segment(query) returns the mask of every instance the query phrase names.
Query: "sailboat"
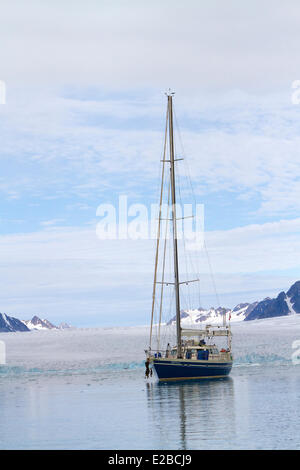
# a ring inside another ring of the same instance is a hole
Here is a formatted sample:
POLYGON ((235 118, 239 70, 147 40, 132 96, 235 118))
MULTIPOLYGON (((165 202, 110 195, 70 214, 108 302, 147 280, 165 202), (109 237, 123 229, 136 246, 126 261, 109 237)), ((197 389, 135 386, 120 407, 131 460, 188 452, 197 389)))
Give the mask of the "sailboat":
POLYGON ((178 220, 176 212, 176 198, 177 194, 175 169, 175 162, 183 159, 175 157, 174 144, 173 117, 173 101, 174 93, 170 91, 167 94, 167 107, 164 150, 162 163, 162 173, 158 225, 158 232, 156 240, 156 246, 155 267, 153 289, 149 347, 146 351, 146 377, 152 376, 152 368, 160 381, 209 379, 216 378, 223 378, 229 374, 233 364, 230 322, 226 318, 226 313, 223 314, 222 325, 212 325, 206 324, 199 328, 183 328, 181 324, 181 289, 191 282, 199 281, 199 279, 189 281, 180 279, 177 227, 178 220), (170 219, 171 224, 172 256, 172 272, 174 278, 170 281, 166 281, 163 271, 161 280, 158 280, 158 260, 161 234, 162 216, 162 199, 166 164, 169 168, 169 199, 171 206, 171 215, 170 219), (162 299, 162 294, 165 284, 174 289, 175 305, 175 316, 176 334, 174 344, 168 343, 166 348, 161 349, 162 299), (157 348, 153 347, 154 312, 158 284, 161 289, 157 348), (167 146, 169 150, 169 158, 165 157, 167 146))

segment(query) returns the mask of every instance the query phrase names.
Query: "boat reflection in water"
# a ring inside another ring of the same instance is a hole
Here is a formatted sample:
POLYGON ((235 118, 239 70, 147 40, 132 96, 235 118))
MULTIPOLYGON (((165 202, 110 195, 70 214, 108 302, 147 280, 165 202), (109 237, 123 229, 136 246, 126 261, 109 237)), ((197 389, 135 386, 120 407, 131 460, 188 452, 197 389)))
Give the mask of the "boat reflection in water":
POLYGON ((151 427, 156 429, 157 448, 162 448, 160 443, 167 442, 171 444, 166 448, 193 449, 226 448, 226 442, 233 441, 235 433, 234 394, 234 382, 229 376, 218 380, 208 379, 204 381, 182 381, 165 383, 161 382, 155 383, 147 383, 147 399, 153 421, 151 427))

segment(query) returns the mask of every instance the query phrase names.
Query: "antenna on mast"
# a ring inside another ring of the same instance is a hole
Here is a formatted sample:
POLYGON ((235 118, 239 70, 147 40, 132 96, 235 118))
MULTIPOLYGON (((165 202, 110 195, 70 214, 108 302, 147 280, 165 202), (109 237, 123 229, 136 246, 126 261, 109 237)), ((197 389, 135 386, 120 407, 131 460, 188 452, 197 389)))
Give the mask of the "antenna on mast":
POLYGON ((165 92, 165 95, 168 96, 174 96, 175 94, 175 92, 171 91, 171 88, 169 88, 168 91, 165 92))

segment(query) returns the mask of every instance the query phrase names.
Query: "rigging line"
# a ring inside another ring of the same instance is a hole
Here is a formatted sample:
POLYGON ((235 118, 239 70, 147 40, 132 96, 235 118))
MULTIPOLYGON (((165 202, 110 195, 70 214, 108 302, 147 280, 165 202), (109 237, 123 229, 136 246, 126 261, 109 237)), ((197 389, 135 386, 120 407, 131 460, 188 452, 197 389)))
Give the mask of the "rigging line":
POLYGON ((180 129, 177 118, 175 110, 175 108, 173 108, 173 111, 175 119, 175 124, 177 129, 181 147, 182 147, 183 160, 184 160, 187 172, 188 179, 191 187, 193 199, 194 199, 194 202, 196 202, 196 200, 193 187, 191 180, 190 172, 188 162, 186 157, 186 153, 184 147, 180 129))
MULTIPOLYGON (((189 279, 189 275, 188 262, 188 257, 186 247, 184 229, 184 222, 182 222, 181 231, 182 238, 183 252, 184 259, 187 279, 189 279)), ((181 205, 182 208, 183 206, 183 202, 181 192, 180 176, 177 171, 177 177, 178 183, 177 185, 179 194, 179 198, 181 205)), ((190 288, 189 284, 188 283, 188 289, 187 287, 188 295, 187 294, 188 301, 188 308, 191 308, 190 288)))
MULTIPOLYGON (((195 324, 193 322, 193 317, 190 313, 187 321, 188 323, 187 327, 188 326, 195 326, 195 324)), ((197 310, 196 309, 192 309, 191 307, 190 312, 192 312, 193 310, 197 310)))
MULTIPOLYGON (((179 137, 180 142, 182 149, 182 153, 184 157, 184 160, 186 169, 186 173, 185 175, 189 186, 190 186, 192 194, 192 197, 195 205, 196 207, 196 198, 193 185, 192 183, 191 174, 189 166, 188 159, 186 156, 186 154, 183 143, 181 135, 180 127, 179 126, 176 115, 175 111, 174 109, 175 122, 177 130, 179 137)), ((195 217, 196 219, 196 215, 195 213, 195 217)))
MULTIPOLYGON (((157 266, 158 262, 159 243, 160 239, 161 211, 164 184, 165 162, 162 165, 162 176, 160 196, 159 217, 157 233, 156 253, 155 260, 154 278, 152 298, 151 322, 150 329, 149 350, 151 350, 152 340, 152 335, 153 321, 155 301, 156 287, 157 266)), ((166 153, 167 139, 168 121, 169 113, 169 109, 167 108, 166 116, 165 135, 164 141, 163 160, 165 160, 166 153)))
MULTIPOLYGON (((170 341, 174 341, 176 336, 174 330, 174 325, 168 325, 166 320, 166 327, 164 333, 163 340, 164 344, 167 342, 166 338, 170 339, 170 341)), ((175 302, 175 293, 174 290, 171 294, 168 317, 170 320, 171 316, 171 312, 173 309, 175 302)))
MULTIPOLYGON (((183 248, 185 263, 186 270, 187 274, 187 278, 189 278, 189 274, 195 273, 195 274, 199 279, 200 270, 198 266, 197 265, 197 257, 196 260, 196 267, 194 264, 191 254, 187 248, 187 246, 184 231, 184 226, 183 224, 182 236, 183 244, 183 248)), ((192 297, 194 294, 190 291, 192 291, 191 286, 188 285, 188 296, 187 296, 189 303, 189 307, 191 310, 192 306, 192 297)), ((180 176, 178 174, 178 181, 179 197, 182 207, 183 205, 183 200, 182 196, 180 180, 180 176)), ((200 296, 199 291, 200 293, 200 286, 198 286, 198 297, 200 296)))
MULTIPOLYGON (((166 255, 167 233, 169 225, 169 221, 167 219, 165 226, 165 234, 164 245, 163 258, 162 275, 162 279, 161 277, 162 283, 161 289, 160 304, 159 318, 158 335, 158 350, 160 346, 160 331, 161 327, 162 309, 163 300, 164 284, 165 267, 166 255)), ((170 202, 171 183, 169 180, 168 197, 168 206, 169 208, 170 202)))
MULTIPOLYGON (((169 300, 168 305, 168 312, 165 313, 165 320, 167 324, 172 317, 172 311, 174 314, 175 302, 175 292, 172 288, 168 295, 169 300)), ((168 252, 168 266, 169 272, 172 272, 173 258, 172 254, 173 255, 172 251, 171 242, 167 244, 168 252)), ((166 342, 167 338, 170 338, 170 334, 174 333, 172 326, 172 324, 165 329, 164 341, 166 342)), ((171 207, 171 206, 169 206, 168 210, 170 213, 171 207)), ((171 339, 174 340, 174 338, 171 339)))
POLYGON ((176 114, 175 109, 174 110, 175 123, 177 130, 178 134, 182 151, 183 158, 185 167, 186 167, 186 173, 185 175, 189 186, 190 186, 194 203, 196 206, 196 199, 194 190, 191 177, 191 174, 188 162, 188 158, 186 157, 186 153, 184 147, 180 129, 176 114))
MULTIPOLYGON (((173 111, 175 119, 175 123, 177 130, 184 159, 184 162, 186 170, 186 176, 192 193, 192 197, 194 201, 195 206, 196 208, 196 199, 194 190, 192 182, 190 170, 188 162, 188 157, 187 159, 185 149, 184 147, 180 129, 175 110, 175 108, 174 107, 173 111)), ((196 253, 200 250, 196 250, 195 260, 197 273, 200 275, 200 253, 196 253)), ((200 300, 200 284, 199 286, 199 302, 200 300)), ((196 220, 196 214, 195 217, 195 223, 197 223, 196 220)), ((204 238, 204 233, 203 236, 204 238)))
MULTIPOLYGON (((166 336, 170 336, 170 332, 171 326, 167 325, 168 321, 170 320, 172 316, 171 313, 174 309, 175 293, 173 289, 169 292, 168 297, 168 312, 167 309, 166 309, 162 311, 162 316, 163 320, 166 324, 164 329, 163 330, 163 334, 161 340, 161 344, 166 342, 166 336)), ((168 243, 167 244, 167 250, 166 259, 168 256, 168 268, 170 271, 172 264, 172 254, 170 246, 172 244, 168 243)))
POLYGON ((215 282, 211 265, 210 261, 206 244, 205 239, 204 241, 204 246, 210 271, 212 282, 214 289, 218 306, 221 306, 219 297, 217 291, 215 282))

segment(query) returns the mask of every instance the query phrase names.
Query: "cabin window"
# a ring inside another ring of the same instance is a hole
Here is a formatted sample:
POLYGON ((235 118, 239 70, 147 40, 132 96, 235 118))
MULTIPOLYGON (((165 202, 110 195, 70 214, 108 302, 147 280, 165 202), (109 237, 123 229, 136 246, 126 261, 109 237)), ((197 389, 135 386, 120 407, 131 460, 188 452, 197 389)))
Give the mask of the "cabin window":
POLYGON ((208 360, 209 352, 208 350, 198 350, 197 357, 198 360, 208 360))

